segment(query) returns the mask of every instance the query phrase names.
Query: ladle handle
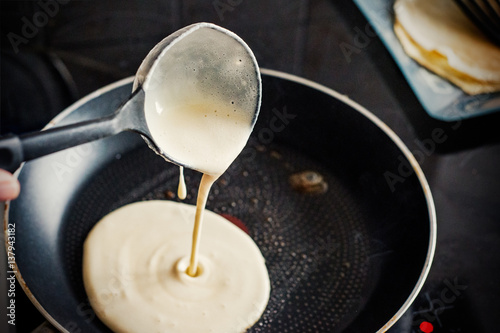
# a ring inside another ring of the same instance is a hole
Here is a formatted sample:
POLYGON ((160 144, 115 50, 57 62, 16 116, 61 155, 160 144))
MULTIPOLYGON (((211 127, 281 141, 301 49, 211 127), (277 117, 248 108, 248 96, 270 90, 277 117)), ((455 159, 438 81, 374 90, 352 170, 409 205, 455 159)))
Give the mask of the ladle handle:
POLYGON ((13 172, 18 169, 23 161, 27 161, 59 151, 68 148, 117 134, 125 130, 129 130, 137 132, 147 136, 149 132, 146 125, 143 111, 145 94, 143 88, 138 88, 130 97, 113 115, 60 127, 49 129, 44 131, 25 134, 19 136, 15 135, 8 135, 0 138, 0 168, 13 172))
POLYGON ((123 130, 119 125, 116 114, 110 116, 46 130, 22 135, 8 135, 0 138, 0 168, 13 172, 20 166, 23 161, 27 161, 65 149, 96 140, 119 133, 123 130))

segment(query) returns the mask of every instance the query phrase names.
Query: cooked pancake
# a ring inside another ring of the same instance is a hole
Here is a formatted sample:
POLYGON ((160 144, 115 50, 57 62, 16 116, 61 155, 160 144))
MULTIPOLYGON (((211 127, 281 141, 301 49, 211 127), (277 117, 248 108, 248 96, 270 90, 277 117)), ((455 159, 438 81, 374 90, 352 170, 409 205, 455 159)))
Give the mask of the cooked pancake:
POLYGON ((462 12, 452 0, 397 0, 394 6, 395 12, 395 20, 394 29, 406 53, 420 64, 458 86, 465 92, 472 95, 500 91, 500 48, 482 34, 462 12))

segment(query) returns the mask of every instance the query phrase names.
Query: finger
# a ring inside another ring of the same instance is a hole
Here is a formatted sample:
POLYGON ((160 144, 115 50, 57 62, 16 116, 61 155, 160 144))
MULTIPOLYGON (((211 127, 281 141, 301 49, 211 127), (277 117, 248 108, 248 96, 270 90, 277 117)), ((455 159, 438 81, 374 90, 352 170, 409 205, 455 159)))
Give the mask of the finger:
POLYGON ((0 201, 5 201, 15 199, 19 194, 20 190, 20 186, 19 182, 16 177, 7 171, 0 169, 0 201))

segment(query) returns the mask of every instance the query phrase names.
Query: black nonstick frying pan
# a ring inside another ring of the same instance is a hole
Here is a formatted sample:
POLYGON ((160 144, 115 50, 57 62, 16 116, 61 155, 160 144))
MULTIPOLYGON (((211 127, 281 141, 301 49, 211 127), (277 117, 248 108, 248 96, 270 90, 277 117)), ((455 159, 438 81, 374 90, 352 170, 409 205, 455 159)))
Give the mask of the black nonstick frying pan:
MULTIPOLYGON (((370 113, 345 97, 317 84, 279 72, 263 70, 263 97, 261 113, 249 143, 235 162, 213 187, 207 207, 242 226, 258 244, 265 258, 271 281, 271 297, 263 316, 249 332, 383 332, 396 322, 417 295, 429 271, 435 248, 436 224, 433 200, 424 175, 410 152, 389 128, 370 113)), ((23 189, 20 197, 6 206, 5 231, 15 229, 15 255, 19 282, 35 305, 57 329, 67 332, 110 332, 93 313, 83 287, 81 270, 83 242, 90 229, 105 214, 125 204, 141 200, 176 200, 178 168, 155 154, 136 133, 121 134, 69 149, 25 163, 17 173, 23 189)), ((131 92, 133 79, 127 79, 102 89, 68 108, 50 124, 58 126, 111 114, 131 92)), ((186 180, 189 190, 186 202, 194 204, 200 176, 197 172, 186 170, 186 180)), ((138 224, 138 232, 149 233, 138 224)))

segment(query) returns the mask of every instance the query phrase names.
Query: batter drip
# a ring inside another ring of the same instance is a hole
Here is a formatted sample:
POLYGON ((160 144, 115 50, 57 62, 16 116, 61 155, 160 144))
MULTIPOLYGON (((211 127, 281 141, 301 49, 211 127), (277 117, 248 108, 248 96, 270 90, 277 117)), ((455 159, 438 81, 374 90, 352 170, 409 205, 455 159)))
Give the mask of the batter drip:
MULTIPOLYGON (((269 299, 270 283, 264 260, 257 246, 248 235, 230 222, 205 208, 211 186, 225 171, 243 149, 252 131, 255 112, 260 106, 260 75, 248 75, 249 71, 259 71, 254 60, 245 46, 235 47, 233 37, 228 40, 233 47, 207 47, 221 42, 221 33, 210 28, 201 27, 168 48, 169 56, 154 64, 156 68, 144 83, 146 123, 157 146, 177 163, 202 172, 196 207, 167 201, 149 201, 130 204, 107 215, 93 228, 84 244, 83 270, 85 287, 91 304, 99 318, 115 332, 243 332, 261 317, 269 299), (200 236, 203 223, 203 237, 200 236)), ((187 195, 181 166, 178 191, 178 197, 182 199, 187 195)))

